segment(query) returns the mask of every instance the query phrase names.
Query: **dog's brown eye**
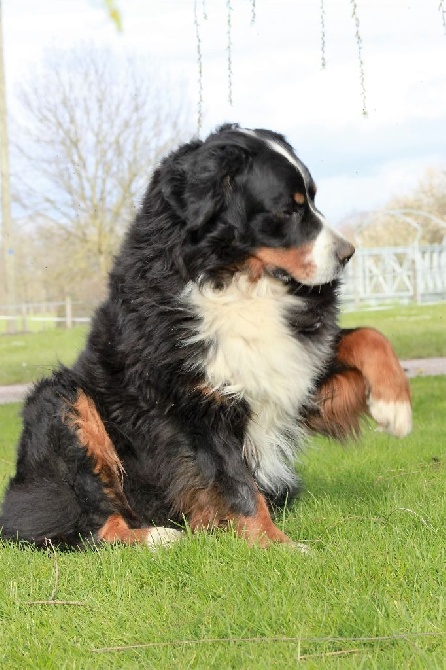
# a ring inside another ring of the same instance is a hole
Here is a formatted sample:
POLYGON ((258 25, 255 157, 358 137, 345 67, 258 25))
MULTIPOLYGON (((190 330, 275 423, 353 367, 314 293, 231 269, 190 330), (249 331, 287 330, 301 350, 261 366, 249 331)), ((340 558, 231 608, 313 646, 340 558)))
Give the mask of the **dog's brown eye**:
POLYGON ((300 206, 304 205, 306 199, 304 194, 299 192, 298 192, 293 195, 293 199, 296 204, 300 206))

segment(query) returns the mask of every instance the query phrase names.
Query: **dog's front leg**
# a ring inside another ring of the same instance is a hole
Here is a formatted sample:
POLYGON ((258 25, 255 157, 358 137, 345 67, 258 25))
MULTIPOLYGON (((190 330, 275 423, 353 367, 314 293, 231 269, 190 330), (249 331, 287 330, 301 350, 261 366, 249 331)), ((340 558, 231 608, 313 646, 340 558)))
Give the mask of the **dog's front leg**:
POLYGON ((250 546, 257 545, 263 547, 269 546, 272 542, 287 543, 292 542, 283 532, 274 525, 264 497, 258 490, 255 495, 253 511, 249 514, 238 513, 228 508, 224 495, 216 493, 216 489, 212 487, 208 489, 204 489, 195 492, 190 502, 189 512, 187 516, 190 528, 194 531, 206 530, 217 528, 233 527, 237 535, 245 539, 250 546))
POLYGON ((275 525, 272 521, 268 507, 264 497, 260 492, 257 492, 256 499, 256 511, 254 515, 246 516, 239 515, 230 520, 239 536, 244 537, 251 546, 257 544, 262 547, 268 547, 272 542, 285 543, 292 543, 291 539, 279 529, 275 525))
POLYGON ((376 422, 381 429, 397 437, 403 437, 410 433, 412 428, 412 415, 410 389, 409 382, 389 341, 383 334, 372 328, 342 329, 336 357, 340 363, 353 367, 360 371, 365 380, 367 392, 366 400, 368 413, 376 422))
POLYGON ((384 335, 372 328, 342 329, 339 337, 333 371, 320 384, 316 393, 314 405, 307 414, 307 424, 312 430, 340 439, 359 433, 361 416, 368 414, 377 422, 379 428, 399 437, 405 437, 412 429, 412 417, 410 391, 408 380, 390 343, 384 335))
POLYGON ((225 417, 220 419, 212 418, 212 430, 204 430, 207 420, 201 414, 200 426, 193 430, 194 458, 189 454, 185 467, 179 467, 184 474, 176 477, 170 486, 170 496, 175 513, 185 517, 192 531, 206 530, 231 526, 239 536, 243 538, 251 545, 267 546, 272 542, 292 542, 289 538, 274 525, 264 497, 259 491, 253 477, 244 461, 242 448, 243 440, 234 435, 234 424, 225 417))

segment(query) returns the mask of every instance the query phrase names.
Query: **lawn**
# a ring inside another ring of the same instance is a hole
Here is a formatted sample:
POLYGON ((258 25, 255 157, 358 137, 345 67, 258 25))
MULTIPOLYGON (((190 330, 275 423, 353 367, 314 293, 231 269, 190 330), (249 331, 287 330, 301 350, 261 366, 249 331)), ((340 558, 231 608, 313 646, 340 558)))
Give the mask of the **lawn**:
MULTIPOLYGON (((446 304, 422 306, 412 305, 372 310, 344 313, 342 317, 342 326, 349 327, 367 325, 376 327, 389 337, 401 359, 446 356, 446 304)), ((83 346, 88 331, 86 327, 79 326, 70 330, 54 329, 42 332, 16 335, 0 335, 0 385, 20 383, 34 381, 48 373, 59 362, 71 364, 83 346)))
POLYGON ((60 329, 53 329, 39 332, 13 335, 0 335, 0 385, 22 383, 34 381, 48 374, 54 366, 61 362, 68 365, 73 362, 83 347, 88 330, 86 327, 79 326, 70 330, 60 329))
MULTIPOLYGON (((412 383, 415 417, 414 433, 401 441, 367 428, 359 445, 340 446, 325 440, 317 440, 304 457, 300 468, 305 484, 302 499, 277 521, 292 538, 308 544, 309 555, 279 545, 268 550, 251 549, 230 534, 192 536, 172 548, 151 552, 143 548, 109 547, 83 553, 36 552, 32 549, 0 544, 0 668, 46 669, 147 668, 289 669, 302 663, 307 668, 428 669, 445 668, 445 553, 446 377, 414 379, 412 383), (52 596, 60 604, 38 604, 52 596)), ((0 406, 0 487, 4 487, 13 467, 13 444, 19 431, 18 405, 0 406)))
POLYGON ((446 302, 432 305, 416 305, 398 306, 381 309, 365 310, 343 313, 342 322, 343 327, 372 326, 382 331, 390 340, 394 346, 399 357, 403 359, 437 357, 446 356, 446 302))

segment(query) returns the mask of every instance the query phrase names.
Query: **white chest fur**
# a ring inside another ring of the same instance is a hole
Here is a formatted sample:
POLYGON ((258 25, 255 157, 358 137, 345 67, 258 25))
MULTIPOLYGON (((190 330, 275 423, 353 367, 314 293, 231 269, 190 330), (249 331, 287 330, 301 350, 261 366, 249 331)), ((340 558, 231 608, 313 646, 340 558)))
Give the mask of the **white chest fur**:
POLYGON ((252 413, 244 445, 245 457, 261 487, 275 494, 295 480, 293 464, 297 442, 302 432, 296 421, 299 411, 312 389, 315 377, 323 365, 327 354, 326 350, 311 343, 303 345, 293 336, 287 321, 287 314, 305 310, 304 302, 288 293, 286 286, 276 279, 264 276, 254 283, 246 276, 242 274, 235 276, 230 285, 221 290, 189 284, 183 297, 200 318, 200 323, 191 341, 204 341, 210 345, 203 366, 207 385, 224 395, 243 397, 249 403, 252 413))

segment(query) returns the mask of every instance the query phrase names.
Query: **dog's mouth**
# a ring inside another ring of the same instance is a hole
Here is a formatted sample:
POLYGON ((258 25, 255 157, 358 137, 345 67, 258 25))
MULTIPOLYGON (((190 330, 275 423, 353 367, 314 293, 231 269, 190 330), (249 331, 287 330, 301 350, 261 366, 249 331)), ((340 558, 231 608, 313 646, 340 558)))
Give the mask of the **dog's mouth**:
POLYGON ((267 268, 265 271, 266 274, 271 277, 285 284, 289 284, 295 280, 287 271, 280 268, 267 268))
POLYGON ((248 261, 249 272, 253 279, 258 279, 261 275, 266 274, 275 278, 286 284, 293 281, 309 286, 317 286, 329 283, 339 278, 345 266, 353 255, 355 250, 352 244, 324 223, 318 235, 313 239, 299 246, 291 247, 256 247, 248 261))
POLYGON ((336 282, 342 272, 342 267, 338 274, 338 275, 329 280, 315 284, 307 284, 297 279, 286 271, 279 268, 273 268, 269 269, 265 269, 265 275, 266 275, 278 281, 287 286, 293 286, 294 290, 305 289, 305 293, 306 293, 314 289, 321 289, 322 286, 326 286, 336 282))

